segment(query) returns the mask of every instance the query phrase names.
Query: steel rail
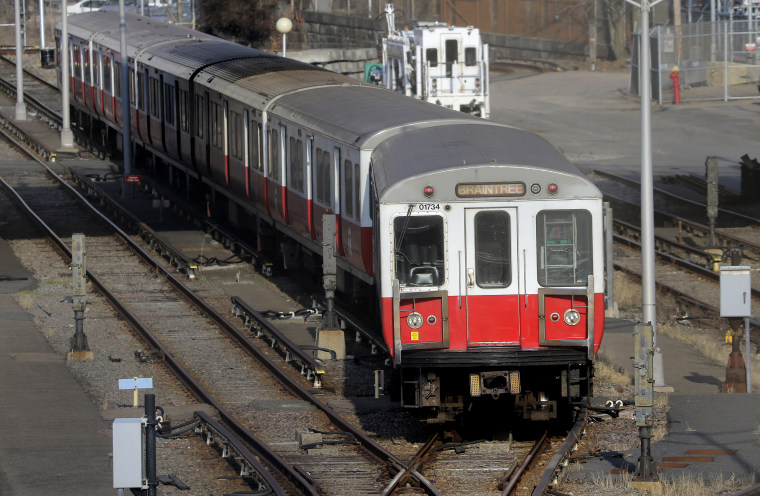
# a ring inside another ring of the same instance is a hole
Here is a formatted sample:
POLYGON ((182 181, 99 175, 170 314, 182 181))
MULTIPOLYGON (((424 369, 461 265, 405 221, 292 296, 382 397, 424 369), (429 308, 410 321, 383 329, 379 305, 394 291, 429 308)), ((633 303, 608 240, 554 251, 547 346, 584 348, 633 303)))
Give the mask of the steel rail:
MULTIPOLYGON (((136 315, 134 315, 120 299, 110 291, 97 275, 88 270, 87 274, 88 278, 112 304, 119 314, 137 330, 149 343, 163 354, 164 360, 178 377, 198 399, 209 404, 217 410, 221 417, 239 437, 252 446, 269 463, 278 470, 305 494, 318 496, 314 481, 304 477, 303 472, 288 464, 276 453, 251 433, 220 405, 182 366, 179 362, 152 334, 136 315)), ((4 179, 0 176, 0 182, 8 191, 16 201, 53 242, 65 258, 71 260, 71 252, 67 244, 45 223, 4 179)), ((91 205, 75 190, 46 165, 30 155, 35 160, 74 195, 88 208, 106 222, 123 238, 131 240, 122 230, 91 205)), ((151 257, 132 241, 130 246, 144 258, 151 257)), ((163 267, 153 261, 152 266, 158 268, 163 267)), ((163 275, 173 278, 171 274, 165 271, 163 275)), ((279 483, 271 489, 276 492, 279 483)), ((255 466, 255 462, 251 460, 251 466, 255 466)), ((269 480, 271 475, 264 477, 269 480)))
POLYGON ((535 461, 538 455, 546 446, 548 435, 548 431, 544 431, 541 437, 536 442, 517 469, 511 470, 508 474, 508 479, 505 484, 501 493, 501 496, 507 496, 512 494, 518 482, 524 474, 535 461))
MULTIPOLYGON (((672 227, 681 226, 684 230, 692 232, 698 232, 704 235, 709 235, 710 231, 710 227, 695 221, 665 212, 660 211, 656 211, 654 216, 667 220, 672 223, 672 227)), ((715 235, 717 239, 726 241, 726 247, 731 248, 740 248, 744 250, 749 250, 756 253, 760 256, 760 245, 758 245, 734 235, 716 230, 715 235)), ((635 203, 622 199, 608 193, 604 193, 604 200, 614 204, 621 204, 626 208, 636 209, 639 207, 635 203)), ((760 220, 758 220, 758 225, 760 225, 760 220)), ((613 221, 618 223, 618 220, 613 221)))
MULTIPOLYGON (((652 188, 655 193, 687 204, 694 207, 698 207, 706 210, 707 206, 702 203, 688 199, 659 188, 652 188)), ((754 218, 738 212, 719 207, 719 216, 727 217, 733 217, 746 223, 756 224, 760 223, 760 220, 754 218)), ((592 172, 612 180, 634 186, 640 189, 640 182, 608 172, 596 169, 592 172)))
MULTIPOLYGON (((115 227, 119 235, 139 254, 153 267, 163 272, 168 281, 177 287, 191 301, 197 304, 211 317, 226 330, 232 334, 244 348, 253 354, 274 375, 288 387, 298 396, 315 405, 335 424, 345 431, 351 432, 365 450, 379 461, 397 470, 402 470, 404 464, 400 459, 375 442, 369 437, 320 401, 312 394, 297 383, 283 370, 271 361, 244 335, 231 323, 197 297, 192 291, 161 265, 154 260, 128 235, 119 228, 115 227)), ((33 158, 82 201, 94 212, 111 225, 114 225, 104 214, 100 212, 70 185, 60 178, 45 164, 29 154, 33 158)), ((419 474, 413 474, 420 484, 428 494, 435 495, 437 491, 432 484, 419 474)), ((131 321, 126 314, 125 319, 131 321)), ((155 346, 160 349, 163 347, 155 346)))
POLYGON ((573 449, 582 435, 588 418, 588 410, 584 405, 579 412, 575 422, 571 430, 558 450, 550 461, 537 485, 532 493, 532 496, 540 496, 544 494, 555 479, 557 471, 561 468, 561 463, 573 449))
MULTIPOLYGON (((381 496, 388 496, 394 494, 398 490, 400 486, 406 483, 414 476, 423 477, 417 470, 420 464, 429 456, 439 439, 439 434, 435 433, 400 471, 396 475, 390 483, 386 487, 381 496)), ((437 491, 429 494, 439 494, 437 491)))
MULTIPOLYGON (((720 280, 720 274, 701 266, 682 259, 671 254, 657 250, 654 251, 657 257, 669 263, 688 270, 708 279, 719 282, 720 280)), ((620 243, 625 244, 633 248, 641 249, 641 244, 633 239, 627 238, 618 234, 613 234, 613 240, 620 243)), ((760 297, 760 289, 751 288, 751 295, 754 297, 760 297)))
MULTIPOLYGON (((58 91, 59 89, 57 86, 51 83, 37 75, 27 69, 23 69, 24 74, 28 75, 36 81, 43 84, 47 86, 51 89, 58 91)), ((14 66, 15 68, 15 62, 11 60, 4 55, 0 53, 0 60, 14 66)))
MULTIPOLYGON (((185 271, 188 276, 194 277, 195 265, 194 261, 161 237, 149 226, 112 198, 89 178, 71 169, 69 174, 73 181, 90 194, 97 196, 98 200, 114 212, 126 223, 133 227, 152 249, 158 253, 181 271, 185 271)), ((265 330, 271 339, 276 341, 281 345, 276 349, 284 351, 283 355, 286 361, 296 363, 301 366, 301 373, 311 380, 316 387, 320 386, 322 376, 324 372, 324 366, 297 345, 266 319, 240 299, 233 296, 233 314, 238 317, 247 315, 253 319, 261 329, 265 330)))
MULTIPOLYGON (((670 294, 678 300, 683 302, 687 305, 695 307, 705 312, 711 313, 717 318, 720 314, 720 309, 707 303, 695 299, 687 295, 681 291, 660 281, 656 281, 657 288, 670 294)), ((614 264, 615 269, 640 280, 641 277, 640 273, 618 264, 614 264)), ((760 320, 751 317, 749 320, 750 325, 756 329, 760 329, 760 320)), ((635 242, 629 241, 635 245, 635 242)))

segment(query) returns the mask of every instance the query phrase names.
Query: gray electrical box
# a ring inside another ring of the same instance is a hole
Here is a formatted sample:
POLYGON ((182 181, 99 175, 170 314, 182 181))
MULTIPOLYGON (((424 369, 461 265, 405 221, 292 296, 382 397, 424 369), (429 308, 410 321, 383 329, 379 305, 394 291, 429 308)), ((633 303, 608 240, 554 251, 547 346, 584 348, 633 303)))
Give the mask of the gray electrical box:
POLYGON ((113 488, 142 488, 145 479, 143 457, 143 424, 141 418, 115 418, 113 424, 113 488))
POLYGON ((750 279, 751 269, 749 266, 724 266, 720 268, 720 317, 751 317, 751 283, 750 279))

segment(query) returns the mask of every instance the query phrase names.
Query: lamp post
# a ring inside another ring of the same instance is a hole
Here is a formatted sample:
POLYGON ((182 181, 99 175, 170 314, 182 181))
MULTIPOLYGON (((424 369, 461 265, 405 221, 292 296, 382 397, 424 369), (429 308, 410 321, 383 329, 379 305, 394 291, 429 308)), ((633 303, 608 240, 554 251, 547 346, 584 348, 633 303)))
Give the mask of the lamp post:
POLYGON ((286 36, 292 29, 292 21, 286 17, 282 17, 277 20, 276 24, 276 28, 278 32, 282 33, 282 56, 285 57, 286 55, 286 36))

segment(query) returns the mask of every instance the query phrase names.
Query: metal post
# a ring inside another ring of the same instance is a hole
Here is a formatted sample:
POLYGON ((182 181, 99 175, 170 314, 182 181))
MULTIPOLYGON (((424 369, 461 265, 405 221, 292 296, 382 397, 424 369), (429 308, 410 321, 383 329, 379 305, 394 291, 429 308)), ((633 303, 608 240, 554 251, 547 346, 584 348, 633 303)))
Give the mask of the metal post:
POLYGON ((750 336, 749 317, 745 317, 744 322, 744 329, 747 359, 745 364, 746 368, 746 391, 748 394, 752 392, 751 387, 751 361, 750 340, 750 336))
POLYGON ((24 101, 23 86, 23 56, 24 50, 22 40, 21 29, 20 0, 14 0, 15 30, 16 56, 16 72, 17 94, 17 100, 15 108, 15 118, 18 122, 27 120, 26 106, 24 101))
POLYGON ((44 4, 44 0, 39 0, 40 18, 40 41, 39 45, 41 50, 45 49, 46 42, 45 37, 45 25, 44 4))
POLYGON ((336 245, 336 215, 332 213, 325 213, 322 218, 323 226, 323 287, 325 291, 325 296, 327 308, 324 314, 322 328, 327 329, 338 329, 338 324, 334 308, 335 291, 337 287, 337 263, 336 258, 337 254, 336 245))
POLYGON ((147 492, 147 496, 156 496, 157 492, 156 488, 158 484, 157 478, 156 459, 156 434, 155 430, 156 422, 155 414, 156 410, 155 403, 155 394, 145 394, 145 415, 147 418, 147 422, 145 434, 145 451, 146 475, 148 487, 147 492))
POLYGON ((70 67, 69 52, 68 27, 67 19, 66 4, 66 0, 61 0, 62 24, 61 55, 60 59, 61 69, 62 121, 62 126, 60 136, 62 149, 70 149, 74 148, 74 137, 70 125, 70 108, 69 104, 70 90, 70 78, 69 71, 70 67))
POLYGON ((123 163, 124 179, 122 184, 121 197, 126 198, 131 197, 132 187, 132 183, 126 183, 127 176, 132 174, 132 155, 131 132, 131 110, 129 98, 129 92, 128 69, 129 61, 127 47, 126 22, 125 17, 124 0, 119 0, 120 55, 120 73, 121 87, 122 131, 123 138, 122 142, 123 154, 123 163))
POLYGON ((706 191, 707 209, 706 213, 709 220, 710 228, 710 246, 716 247, 715 230, 715 226, 718 213, 719 195, 718 191, 719 177, 717 158, 713 156, 707 158, 705 163, 706 171, 705 177, 706 179, 706 191))
POLYGON ((75 321, 75 333, 70 340, 70 352, 68 358, 71 359, 88 360, 93 358, 93 355, 89 348, 86 336, 83 329, 84 313, 86 306, 86 261, 85 238, 84 234, 78 233, 72 234, 72 260, 71 264, 72 276, 72 286, 73 290, 72 299, 72 303, 75 321))
POLYGON ((651 431, 653 424, 653 397, 654 393, 653 386, 653 359, 655 351, 653 340, 654 335, 652 326, 640 324, 634 327, 634 351, 635 407, 635 421, 639 429, 639 435, 641 443, 641 452, 634 478, 636 482, 652 483, 658 481, 656 464, 651 454, 651 431))

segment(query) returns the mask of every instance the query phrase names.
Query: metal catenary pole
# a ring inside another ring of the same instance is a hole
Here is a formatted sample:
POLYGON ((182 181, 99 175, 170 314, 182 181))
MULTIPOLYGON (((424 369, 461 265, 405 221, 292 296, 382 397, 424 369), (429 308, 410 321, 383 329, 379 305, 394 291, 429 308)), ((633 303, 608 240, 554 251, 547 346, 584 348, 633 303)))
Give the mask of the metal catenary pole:
POLYGON ((121 197, 126 198, 131 197, 131 193, 132 183, 126 183, 127 176, 132 174, 131 120, 131 115, 128 80, 128 69, 129 59, 128 54, 124 0, 119 0, 120 51, 120 76, 121 86, 122 132, 123 140, 122 144, 123 152, 123 163, 124 181, 122 184, 121 197))
POLYGON ((652 325, 653 331, 653 340, 655 352, 654 361, 654 378, 656 387, 665 387, 662 355, 657 347, 656 318, 656 303, 654 233, 653 184, 651 138, 651 72, 649 26, 649 16, 651 8, 663 0, 658 0, 651 2, 643 0, 640 4, 630 0, 625 1, 640 8, 641 12, 641 28, 639 58, 639 67, 641 106, 641 245, 641 260, 643 323, 652 325))
POLYGON ((61 145, 61 149, 69 149, 74 148, 74 140, 73 133, 70 126, 70 110, 69 106, 70 86, 69 72, 70 66, 67 16, 65 0, 61 0, 62 25, 61 48, 61 54, 60 61, 62 74, 61 79, 62 111, 62 128, 60 133, 61 145))
POLYGON ((15 119, 19 121, 27 120, 26 106, 24 101, 23 86, 23 57, 24 49, 22 41, 21 28, 21 8, 19 0, 15 0, 14 4, 15 25, 16 63, 17 100, 15 108, 15 119))

